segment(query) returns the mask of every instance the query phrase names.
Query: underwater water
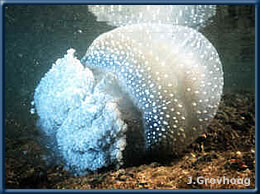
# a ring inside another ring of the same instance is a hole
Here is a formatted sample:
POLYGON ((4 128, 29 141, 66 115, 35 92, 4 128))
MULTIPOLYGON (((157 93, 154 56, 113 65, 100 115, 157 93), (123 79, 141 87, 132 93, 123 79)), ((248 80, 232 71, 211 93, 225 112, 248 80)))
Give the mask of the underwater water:
MULTIPOLYGON (((54 166, 53 162, 48 159, 42 144, 46 140, 41 138, 41 133, 36 125, 37 115, 30 115, 31 104, 35 89, 44 75, 58 58, 62 58, 69 48, 74 48, 76 51, 76 56, 79 60, 84 56, 87 49, 96 38, 103 33, 116 28, 103 22, 98 22, 93 14, 89 12, 87 6, 80 6, 72 5, 68 6, 26 5, 9 5, 5 7, 5 125, 6 163, 8 167, 8 171, 16 171, 17 166, 12 164, 12 158, 17 157, 24 161, 30 161, 30 167, 26 168, 27 170, 39 164, 46 167, 46 161, 52 163, 48 165, 54 166), (37 151, 33 150, 33 145, 36 145, 37 151)), ((254 96, 255 67, 254 56, 255 41, 254 30, 254 6, 217 6, 216 15, 212 18, 212 22, 200 30, 206 38, 208 38, 217 50, 223 66, 224 78, 224 83, 223 94, 237 94, 246 93, 254 96)), ((34 174, 34 172, 27 177, 14 179, 13 185, 23 186, 15 182, 23 181, 34 174)), ((54 163, 59 166, 60 162, 54 163)), ((11 187, 12 183, 8 183, 11 187)))

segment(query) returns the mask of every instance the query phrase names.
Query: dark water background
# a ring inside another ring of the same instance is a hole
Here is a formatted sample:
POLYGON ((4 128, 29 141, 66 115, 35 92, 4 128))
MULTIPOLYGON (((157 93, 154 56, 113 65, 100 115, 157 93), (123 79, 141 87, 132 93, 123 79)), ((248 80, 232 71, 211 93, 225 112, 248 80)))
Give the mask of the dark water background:
MULTIPOLYGON (((29 129, 35 128, 35 116, 30 114, 30 104, 33 99, 34 90, 41 79, 55 61, 66 53, 67 49, 72 48, 76 49, 78 58, 83 57, 87 49, 94 39, 99 35, 114 28, 103 22, 97 22, 95 16, 88 12, 87 5, 9 5, 5 7, 5 73, 5 120, 9 122, 19 122, 17 127, 6 125, 5 135, 9 138, 22 137, 33 137, 37 132, 29 129)), ((218 51, 224 68, 224 93, 235 93, 245 91, 249 91, 254 93, 255 69, 255 39, 254 6, 217 6, 217 15, 212 18, 212 23, 200 31, 211 41, 218 51)))

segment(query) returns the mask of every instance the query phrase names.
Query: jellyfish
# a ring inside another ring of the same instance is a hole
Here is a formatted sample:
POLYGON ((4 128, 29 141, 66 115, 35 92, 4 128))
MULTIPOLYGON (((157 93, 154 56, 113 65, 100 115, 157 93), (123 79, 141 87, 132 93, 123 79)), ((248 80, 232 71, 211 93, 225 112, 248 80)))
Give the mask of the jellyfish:
POLYGON ((66 168, 75 174, 80 175, 106 167, 113 164, 119 167, 123 164, 127 145, 127 132, 129 128, 125 118, 131 112, 137 111, 141 113, 143 131, 144 153, 157 153, 168 155, 181 152, 201 134, 214 117, 221 98, 223 86, 223 72, 220 59, 216 50, 206 37, 195 29, 205 25, 205 20, 214 14, 215 6, 117 6, 89 6, 89 10, 94 13, 99 21, 105 21, 117 27, 112 30, 104 33, 97 37, 87 50, 85 55, 80 61, 74 56, 75 50, 70 48, 65 56, 57 61, 41 80, 35 91, 33 104, 39 117, 38 126, 49 136, 55 137, 57 144, 57 149, 64 159, 66 168), (153 16, 149 15, 151 10, 157 13, 153 16))
POLYGON ((94 41, 81 61, 86 67, 99 68, 115 75, 121 87, 130 97, 138 109, 142 110, 145 129, 146 145, 146 149, 151 150, 155 150, 167 153, 178 152, 201 134, 209 122, 214 116, 218 106, 221 97, 223 85, 223 75, 222 66, 217 52, 213 46, 202 34, 191 28, 176 25, 162 24, 137 24, 124 26, 103 34, 94 41))
POLYGON ((88 7, 89 11, 93 13, 97 17, 97 21, 107 22, 110 25, 118 27, 134 24, 139 24, 143 23, 150 24, 162 24, 181 25, 190 27, 198 30, 199 29, 206 26, 207 24, 211 22, 210 18, 216 14, 216 5, 89 5, 88 7))

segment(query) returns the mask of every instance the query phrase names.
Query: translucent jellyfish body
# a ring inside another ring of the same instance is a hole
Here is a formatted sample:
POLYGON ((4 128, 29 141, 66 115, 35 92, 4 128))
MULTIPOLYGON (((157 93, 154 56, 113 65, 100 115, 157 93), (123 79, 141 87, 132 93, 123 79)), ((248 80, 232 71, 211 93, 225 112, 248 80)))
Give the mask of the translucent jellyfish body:
POLYGON ((97 21, 107 22, 109 24, 117 27, 135 24, 146 23, 180 25, 188 26, 194 28, 198 29, 204 26, 209 22, 211 17, 215 15, 216 6, 212 5, 89 5, 88 8, 97 18, 97 21))
POLYGON ((133 25, 124 26, 103 34, 96 39, 89 48, 85 56, 81 61, 85 66, 93 68, 99 68, 105 71, 115 74, 120 85, 125 92, 128 93, 131 99, 142 112, 145 129, 145 140, 147 150, 152 150, 169 153, 175 153, 182 150, 203 132, 215 114, 221 97, 223 85, 223 75, 222 66, 217 52, 211 43, 200 33, 195 30, 188 27, 168 25, 166 24, 137 24, 133 25))
POLYGON ((121 165, 126 152, 131 153, 131 149, 138 149, 138 153, 151 153, 172 154, 180 152, 202 133, 215 115, 221 97, 223 86, 223 75, 222 66, 217 51, 209 41, 200 33, 195 30, 205 25, 209 18, 215 14, 215 6, 208 5, 204 6, 188 5, 190 6, 148 5, 133 6, 107 5, 93 6, 89 5, 89 10, 96 15, 98 20, 119 27, 96 38, 87 51, 81 62, 74 57, 74 50, 70 49, 65 57, 58 60, 40 82, 35 91, 32 114, 36 111, 39 117, 39 126, 47 136, 55 137, 57 144, 57 150, 62 156, 65 162, 65 167, 76 174, 84 174, 89 171, 94 171, 112 164, 121 165), (136 117, 142 118, 143 126, 138 137, 129 133, 138 133, 138 125, 134 126, 135 131, 127 124, 126 120, 136 123, 136 117), (128 141, 131 135, 132 140, 128 141))

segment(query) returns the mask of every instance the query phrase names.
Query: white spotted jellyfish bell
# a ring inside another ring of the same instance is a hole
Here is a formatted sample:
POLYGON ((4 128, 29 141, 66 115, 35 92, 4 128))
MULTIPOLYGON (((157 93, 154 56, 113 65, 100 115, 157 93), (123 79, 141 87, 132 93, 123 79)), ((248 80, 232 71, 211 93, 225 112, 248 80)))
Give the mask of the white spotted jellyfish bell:
POLYGON ((89 171, 94 171, 112 164, 122 164, 124 152, 126 146, 126 133, 129 129, 124 119, 124 113, 120 107, 120 101, 126 99, 122 94, 124 93, 141 113, 144 131, 145 152, 157 152, 171 154, 180 152, 200 135, 215 115, 221 98, 223 86, 223 75, 222 66, 217 51, 207 38, 196 30, 205 25, 209 18, 215 14, 215 6, 204 6, 144 5, 140 6, 116 5, 101 5, 99 6, 89 6, 89 11, 96 15, 98 21, 104 21, 116 28, 97 37, 87 50, 86 54, 80 61, 74 57, 74 50, 69 50, 67 55, 57 61, 40 82, 36 89, 34 97, 35 109, 39 117, 40 128, 48 135, 56 137, 58 149, 65 161, 67 168, 76 174, 84 174, 89 171), (118 92, 118 87, 123 92, 118 92))

